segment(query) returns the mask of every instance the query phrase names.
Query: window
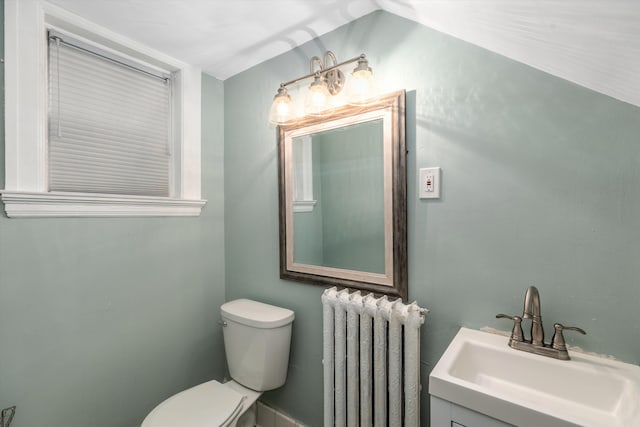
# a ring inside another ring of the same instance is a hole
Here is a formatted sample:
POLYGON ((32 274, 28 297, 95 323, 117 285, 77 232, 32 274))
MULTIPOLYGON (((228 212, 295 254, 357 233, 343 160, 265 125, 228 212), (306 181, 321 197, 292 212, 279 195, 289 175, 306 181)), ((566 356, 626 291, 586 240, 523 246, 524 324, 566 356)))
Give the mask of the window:
POLYGON ((292 147, 293 161, 294 168, 293 175, 293 212, 312 212, 317 202, 314 198, 313 193, 313 170, 312 137, 309 135, 303 135, 294 139, 292 147))
POLYGON ((5 0, 6 164, 5 190, 0 190, 9 217, 41 216, 198 216, 205 202, 200 197, 200 70, 136 43, 42 1, 5 0))
POLYGON ((166 197, 170 196, 171 140, 170 136, 171 110, 171 75, 145 70, 141 65, 126 63, 65 36, 50 32, 48 51, 49 96, 48 139, 48 179, 50 191, 123 194, 166 197))

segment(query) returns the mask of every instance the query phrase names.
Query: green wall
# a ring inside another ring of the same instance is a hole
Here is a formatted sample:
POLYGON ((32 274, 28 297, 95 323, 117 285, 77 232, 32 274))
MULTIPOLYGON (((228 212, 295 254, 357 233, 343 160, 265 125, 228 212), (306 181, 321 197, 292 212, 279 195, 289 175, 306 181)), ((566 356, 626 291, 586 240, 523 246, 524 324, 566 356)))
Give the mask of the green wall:
POLYGON ((585 328, 588 336, 567 335, 570 343, 595 352, 612 354, 627 362, 640 363, 640 318, 637 305, 640 300, 640 192, 637 187, 640 180, 640 109, 586 89, 401 18, 378 11, 225 81, 225 238, 227 299, 250 297, 296 310, 289 375, 286 386, 265 395, 263 399, 315 427, 322 423, 322 342, 320 297, 323 287, 279 280, 276 132, 266 124, 269 106, 279 83, 306 73, 309 58, 332 48, 341 60, 366 52, 382 90, 407 89, 409 298, 432 310, 422 331, 422 422, 428 424, 428 374, 460 326, 478 328, 488 325, 509 331, 510 325, 494 319, 496 313, 520 314, 526 286, 539 287, 547 336, 554 321, 585 328), (442 166, 442 199, 418 200, 416 184, 419 167, 442 166))
MULTIPOLYGON (((217 324, 218 310, 225 298, 223 167, 223 83, 203 75, 202 174, 203 197, 209 201, 198 218, 114 218, 10 219, 0 216, 0 408, 17 404, 17 412, 11 427, 128 427, 139 426, 145 415, 163 399, 180 390, 212 378, 222 379, 224 372, 224 356, 221 332, 217 324)), ((0 153, 4 153, 4 129, 0 128, 0 153)), ((0 176, 5 177, 3 160, 0 164, 0 176)))

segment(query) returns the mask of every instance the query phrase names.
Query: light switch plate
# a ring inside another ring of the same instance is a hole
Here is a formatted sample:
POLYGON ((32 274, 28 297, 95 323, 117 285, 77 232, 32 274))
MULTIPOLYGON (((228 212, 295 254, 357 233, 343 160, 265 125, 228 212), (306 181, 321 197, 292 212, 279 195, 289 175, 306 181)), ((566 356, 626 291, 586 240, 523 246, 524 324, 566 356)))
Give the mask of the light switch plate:
POLYGON ((433 167, 431 168, 423 168, 419 169, 419 199, 425 199, 440 198, 440 194, 441 172, 440 167, 433 167))

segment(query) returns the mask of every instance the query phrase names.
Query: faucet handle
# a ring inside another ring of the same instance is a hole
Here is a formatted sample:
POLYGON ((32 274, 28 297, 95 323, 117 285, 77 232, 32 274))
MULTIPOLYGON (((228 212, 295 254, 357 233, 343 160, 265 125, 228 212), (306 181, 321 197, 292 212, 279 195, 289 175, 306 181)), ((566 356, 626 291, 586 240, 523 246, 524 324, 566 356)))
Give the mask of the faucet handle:
POLYGON ((567 351, 566 344, 563 334, 563 330, 571 331, 575 331, 580 333, 586 336, 586 332, 582 329, 578 327, 571 327, 565 326, 559 323, 555 323, 554 326, 555 331, 552 340, 551 348, 561 351, 567 351))
POLYGON ((518 316, 513 316, 502 314, 497 314, 495 318, 504 318, 509 319, 514 321, 512 332, 510 339, 511 342, 524 342, 524 336, 521 324, 522 322, 522 317, 518 316))

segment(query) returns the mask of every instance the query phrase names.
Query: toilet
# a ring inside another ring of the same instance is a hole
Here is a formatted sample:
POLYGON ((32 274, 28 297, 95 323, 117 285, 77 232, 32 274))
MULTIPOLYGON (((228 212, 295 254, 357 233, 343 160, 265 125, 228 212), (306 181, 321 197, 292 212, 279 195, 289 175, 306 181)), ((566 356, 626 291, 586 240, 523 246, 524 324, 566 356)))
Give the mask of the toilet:
POLYGON ((142 427, 239 427, 255 425, 255 402, 262 392, 280 387, 285 383, 287 373, 292 323, 294 319, 294 311, 246 299, 238 299, 221 305, 221 312, 226 359, 232 380, 224 383, 212 380, 173 395, 161 403, 150 412, 142 423, 142 427))

